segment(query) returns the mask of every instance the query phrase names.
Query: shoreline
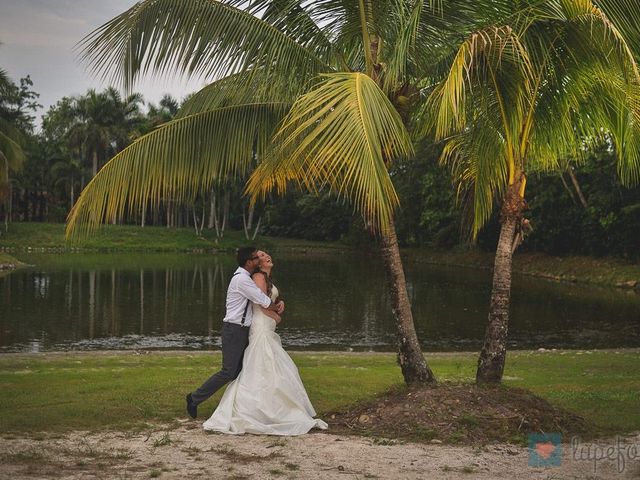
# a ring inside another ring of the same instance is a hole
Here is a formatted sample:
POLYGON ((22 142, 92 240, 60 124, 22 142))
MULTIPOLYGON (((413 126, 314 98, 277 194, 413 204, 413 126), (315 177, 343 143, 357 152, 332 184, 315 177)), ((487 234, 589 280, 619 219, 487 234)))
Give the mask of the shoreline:
MULTIPOLYGON (((138 356, 173 356, 182 357, 220 355, 222 350, 139 350, 87 350, 32 352, 0 352, 0 357, 31 358, 42 358, 48 356, 62 357, 67 356, 84 357, 97 357, 138 356)), ((589 349, 557 349, 509 350, 507 355, 527 355, 572 354, 611 353, 640 353, 640 347, 623 347, 619 348, 589 349)), ((355 351, 345 351, 327 350, 311 351, 286 349, 296 356, 311 356, 360 357, 395 357, 397 352, 355 351)), ((477 356, 479 351, 473 350, 469 351, 455 351, 433 352, 423 351, 424 356, 431 358, 449 358, 473 356, 477 356)))
MULTIPOLYGON (((5 272, 28 266, 14 258, 14 254, 26 253, 65 254, 121 253, 212 254, 224 254, 247 242, 242 231, 229 231, 217 242, 212 231, 205 231, 202 237, 197 237, 191 229, 168 229, 164 227, 106 225, 95 235, 87 239, 81 245, 64 242, 64 224, 15 223, 6 236, 0 237, 0 272, 5 272)), ((620 258, 571 256, 559 257, 537 252, 516 252, 513 259, 513 274, 559 282, 592 284, 623 289, 640 293, 640 262, 631 262, 620 258)), ((411 247, 400 249, 403 260, 407 264, 411 263, 483 270, 493 270, 494 253, 460 247, 449 250, 411 247)), ((345 255, 356 251, 357 247, 336 243, 273 237, 258 237, 254 243, 275 251, 322 255, 331 254, 345 255)))
POLYGON ((0 274, 10 272, 17 269, 28 266, 30 266, 18 260, 12 256, 0 250, 0 274))
MULTIPOLYGON (((516 252, 513 257, 513 274, 542 279, 554 282, 595 285, 632 291, 640 294, 640 264, 629 262, 623 259, 606 257, 602 258, 575 256, 559 257, 537 252, 516 252)), ((493 253, 476 250, 451 250, 406 249, 400 251, 404 261, 408 262, 492 271, 494 258, 493 253)))
MULTIPOLYGON (((614 258, 572 257, 556 257, 541 253, 526 252, 514 255, 513 274, 555 282, 593 285, 626 290, 640 294, 640 265, 627 263, 623 260, 614 258)), ((101 248, 25 247, 20 249, 13 247, 0 247, 0 275, 31 266, 16 259, 8 253, 47 254, 106 254, 143 253, 196 255, 209 254, 222 254, 230 252, 233 248, 219 248, 177 249, 173 250, 141 248, 101 248)), ((454 251, 422 250, 421 256, 409 258, 412 249, 401 249, 401 255, 405 262, 440 266, 489 271, 493 270, 493 255, 488 252, 471 251, 463 253, 454 251)), ((352 251, 353 247, 339 245, 327 246, 286 245, 268 247, 275 251, 307 254, 311 249, 315 255, 337 254, 344 255, 352 251)))

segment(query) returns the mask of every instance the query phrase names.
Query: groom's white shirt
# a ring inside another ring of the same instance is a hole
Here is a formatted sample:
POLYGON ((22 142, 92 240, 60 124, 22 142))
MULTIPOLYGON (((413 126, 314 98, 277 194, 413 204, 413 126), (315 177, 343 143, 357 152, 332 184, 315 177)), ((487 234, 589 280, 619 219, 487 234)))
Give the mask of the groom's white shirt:
MULTIPOLYGON (((242 267, 238 267, 233 276, 229 284, 226 300, 226 315, 223 321, 240 325, 247 305, 247 299, 266 308, 271 304, 271 300, 255 283, 252 279, 249 272, 242 267)), ((250 326, 252 322, 252 309, 250 304, 246 311, 244 326, 250 326)))

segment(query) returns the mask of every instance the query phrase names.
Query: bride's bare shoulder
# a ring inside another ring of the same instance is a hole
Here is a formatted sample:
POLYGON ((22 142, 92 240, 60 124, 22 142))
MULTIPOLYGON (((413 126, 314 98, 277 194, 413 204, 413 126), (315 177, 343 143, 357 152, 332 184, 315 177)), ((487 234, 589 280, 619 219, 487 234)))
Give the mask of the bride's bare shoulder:
POLYGON ((252 278, 258 287, 265 292, 267 291, 267 281, 266 276, 267 275, 262 272, 256 272, 252 274, 252 278))

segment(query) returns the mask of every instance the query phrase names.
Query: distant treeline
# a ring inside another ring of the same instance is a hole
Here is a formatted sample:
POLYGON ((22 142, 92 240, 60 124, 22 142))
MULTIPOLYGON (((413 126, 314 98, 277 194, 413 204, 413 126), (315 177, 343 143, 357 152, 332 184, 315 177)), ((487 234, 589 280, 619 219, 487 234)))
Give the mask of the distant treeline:
MULTIPOLYGON (((9 171, 8 182, 0 182, 0 217, 9 229, 11 222, 24 221, 63 222, 82 189, 109 159, 136 139, 175 117, 181 107, 177 100, 167 95, 157 105, 145 102, 140 93, 124 97, 111 87, 101 92, 91 90, 81 96, 65 97, 52 106, 43 117, 41 131, 36 131, 34 113, 39 106, 31 81, 27 76, 17 84, 0 76, 0 124, 22 147, 24 158, 21 165, 9 171)), ((581 163, 561 173, 529 175, 527 217, 533 227, 521 248, 553 254, 606 255, 640 259, 640 187, 624 188, 618 180, 613 152, 606 144, 581 163)), ((251 208, 242 196, 243 182, 239 181, 202 194, 193 204, 180 204, 167 197, 155 211, 147 209, 127 218, 124 223, 194 228, 196 234, 203 228, 214 229, 220 237, 226 229, 244 229, 250 238, 258 228, 263 234, 318 240, 339 240, 352 244, 365 243, 366 234, 363 223, 350 206, 329 192, 314 196, 291 189, 284 197, 270 196, 265 203, 251 208)), ((465 215, 469 214, 463 199, 457 197, 448 172, 438 164, 438 145, 422 145, 415 160, 396 165, 391 173, 402 204, 397 225, 399 239, 404 246, 453 247, 467 242, 465 215)), ((478 245, 494 251, 499 229, 499 220, 496 214, 479 235, 478 245)))

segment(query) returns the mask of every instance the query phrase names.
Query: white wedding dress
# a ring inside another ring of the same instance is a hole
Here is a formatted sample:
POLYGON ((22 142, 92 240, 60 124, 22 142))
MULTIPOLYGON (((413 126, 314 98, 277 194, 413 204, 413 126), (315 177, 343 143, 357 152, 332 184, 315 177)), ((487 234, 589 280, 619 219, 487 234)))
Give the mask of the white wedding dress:
MULTIPOLYGON (((240 375, 229 384, 218 406, 212 415, 203 425, 205 430, 234 434, 302 435, 314 428, 327 429, 327 425, 323 420, 313 418, 316 414, 300 378, 297 367, 282 346, 279 335, 275 332, 276 322, 262 312, 259 306, 253 304, 253 319, 250 329, 248 346, 244 354, 243 365, 240 375)), ((279 293, 274 285, 271 297, 275 299, 279 293)))

